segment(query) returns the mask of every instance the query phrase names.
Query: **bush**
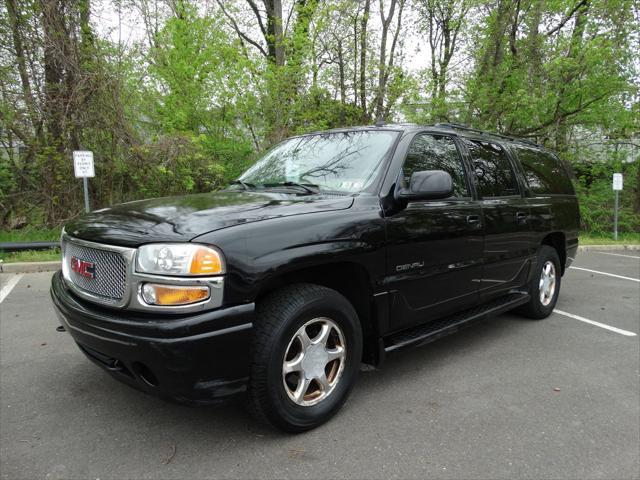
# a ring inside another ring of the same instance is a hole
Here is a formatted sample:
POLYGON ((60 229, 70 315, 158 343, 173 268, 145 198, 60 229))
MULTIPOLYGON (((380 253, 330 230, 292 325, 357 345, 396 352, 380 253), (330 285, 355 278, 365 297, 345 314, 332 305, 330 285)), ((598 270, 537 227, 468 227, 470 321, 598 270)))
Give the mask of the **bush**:
POLYGON ((640 232, 640 214, 637 210, 638 180, 639 160, 631 163, 626 163, 619 167, 609 163, 582 163, 574 164, 577 181, 577 190, 580 200, 581 221, 583 230, 595 234, 604 234, 612 232, 614 227, 614 192, 612 188, 612 176, 614 172, 622 172, 624 176, 624 188, 619 195, 618 232, 640 232))

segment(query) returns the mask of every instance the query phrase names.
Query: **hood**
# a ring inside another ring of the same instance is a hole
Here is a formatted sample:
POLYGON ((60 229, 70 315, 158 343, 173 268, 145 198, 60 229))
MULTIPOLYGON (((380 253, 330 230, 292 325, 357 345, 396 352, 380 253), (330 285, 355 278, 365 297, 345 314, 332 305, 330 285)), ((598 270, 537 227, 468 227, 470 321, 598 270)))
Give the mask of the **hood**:
POLYGON ((287 216, 346 209, 354 203, 352 197, 314 195, 310 196, 299 196, 279 193, 257 192, 239 192, 223 191, 211 193, 159 198, 126 203, 85 214, 67 225, 65 229, 68 234, 78 238, 101 243, 132 247, 147 243, 160 242, 176 242, 187 241, 206 233, 235 225, 287 216))

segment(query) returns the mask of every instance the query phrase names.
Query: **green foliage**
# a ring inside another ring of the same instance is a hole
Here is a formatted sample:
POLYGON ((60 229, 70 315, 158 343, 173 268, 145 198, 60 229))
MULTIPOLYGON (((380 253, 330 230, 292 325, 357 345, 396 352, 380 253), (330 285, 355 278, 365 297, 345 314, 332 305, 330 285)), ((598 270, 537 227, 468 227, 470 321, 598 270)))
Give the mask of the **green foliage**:
POLYGON ((90 181, 91 203, 94 209, 137 198, 211 191, 238 177, 262 151, 290 135, 369 122, 374 117, 430 123, 446 120, 531 138, 559 151, 576 168, 584 229, 606 233, 611 230, 611 172, 625 172, 619 229, 639 231, 640 195, 636 146, 640 128, 637 51, 640 45, 638 7, 634 0, 534 0, 481 2, 477 0, 353 0, 284 2, 285 12, 254 10, 243 0, 212 2, 158 0, 151 11, 146 0, 107 1, 103 4, 131 9, 140 20, 145 39, 127 47, 103 35, 89 9, 93 1, 62 2, 46 0, 21 2, 6 0, 0 13, 0 121, 0 225, 6 230, 30 226, 54 228, 83 212, 82 183, 73 177, 71 151, 77 149, 93 150, 97 176, 90 181), (432 49, 435 61, 423 71, 415 72, 413 52, 404 45, 409 35, 417 35, 421 48, 432 49), (395 7, 385 45, 381 40, 383 26, 379 9, 386 15, 395 7), (611 145, 627 144, 620 152, 611 145))
POLYGON ((213 136, 180 134, 175 133, 158 138, 154 143, 138 147, 132 150, 132 155, 136 160, 135 167, 130 167, 125 173, 130 176, 130 181, 138 191, 138 196, 145 197, 157 196, 159 191, 163 195, 172 195, 210 191, 218 189, 240 174, 247 167, 251 152, 250 146, 239 142, 217 138, 213 136))
POLYGON ((624 188, 619 194, 619 207, 618 230, 622 232, 640 232, 640 214, 634 211, 634 202, 639 188, 640 160, 632 163, 616 166, 611 163, 574 164, 574 168, 577 179, 577 190, 580 200, 582 228, 586 231, 596 234, 606 234, 613 231, 614 215, 614 192, 612 188, 612 176, 614 172, 624 173, 624 188))
POLYGON ((61 256, 60 249, 58 248, 47 250, 29 250, 17 252, 6 252, 0 251, 0 259, 5 263, 32 262, 51 261, 61 261, 61 256))
POLYGON ((47 229, 29 227, 21 229, 9 231, 0 231, 0 243, 7 242, 47 241, 59 241, 61 233, 61 228, 47 229))
POLYGON ((246 136, 238 117, 242 115, 242 106, 247 100, 251 103, 249 91, 248 60, 239 55, 238 46, 225 32, 219 20, 209 17, 199 17, 194 6, 182 3, 178 17, 169 19, 159 33, 150 54, 152 63, 146 71, 151 84, 144 92, 147 102, 152 105, 150 128, 153 132, 153 141, 136 148, 133 153, 138 157, 144 167, 134 174, 134 179, 145 196, 152 196, 157 193, 172 194, 208 191, 219 188, 240 174, 246 167, 253 151, 252 143, 246 136))
POLYGON ((622 233, 618 235, 618 240, 614 240, 612 234, 598 234, 582 233, 579 238, 579 244, 584 246, 593 245, 640 245, 640 233, 622 233))
POLYGON ((362 110, 350 104, 344 104, 337 100, 332 100, 330 92, 325 89, 316 88, 311 90, 309 93, 298 99, 294 115, 294 124, 297 126, 293 129, 293 133, 299 134, 326 129, 358 124, 362 116, 362 110))
POLYGON ((151 84, 146 93, 154 104, 153 119, 156 127, 165 132, 210 132, 221 125, 226 126, 233 119, 236 102, 248 85, 243 63, 239 57, 237 47, 224 31, 219 21, 210 17, 199 17, 194 7, 183 5, 184 10, 178 18, 169 19, 157 36, 155 44, 150 53, 151 65, 146 70, 151 84))
POLYGON ((573 125, 602 125, 624 108, 619 100, 626 94, 637 91, 632 84, 634 53, 631 31, 637 23, 633 18, 632 2, 623 0, 615 1, 594 0, 586 3, 575 12, 575 19, 553 33, 550 26, 558 24, 558 18, 576 2, 500 2, 477 32, 477 40, 481 46, 476 52, 476 66, 468 80, 466 95, 469 106, 466 119, 479 126, 515 134, 553 140, 555 149, 562 150, 566 148, 567 127, 573 125), (511 28, 516 28, 519 34, 511 38, 511 28))

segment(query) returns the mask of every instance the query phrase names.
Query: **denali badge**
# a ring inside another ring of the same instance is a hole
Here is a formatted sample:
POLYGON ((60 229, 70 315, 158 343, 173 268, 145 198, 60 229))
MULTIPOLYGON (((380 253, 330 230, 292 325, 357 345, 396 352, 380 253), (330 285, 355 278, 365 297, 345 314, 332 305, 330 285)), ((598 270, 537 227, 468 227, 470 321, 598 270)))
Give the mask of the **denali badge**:
POLYGON ((82 276, 93 279, 95 276, 95 263, 89 262, 78 258, 73 256, 70 262, 71 270, 82 276))
POLYGON ((398 265, 395 267, 398 272, 404 271, 411 270, 424 267, 424 261, 419 261, 408 264, 398 265))

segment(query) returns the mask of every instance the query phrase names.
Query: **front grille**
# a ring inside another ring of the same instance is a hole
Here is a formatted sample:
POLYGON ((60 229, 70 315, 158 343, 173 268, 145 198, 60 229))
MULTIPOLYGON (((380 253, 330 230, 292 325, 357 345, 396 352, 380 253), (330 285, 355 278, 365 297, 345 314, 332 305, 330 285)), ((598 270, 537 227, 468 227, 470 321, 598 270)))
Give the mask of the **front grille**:
POLYGON ((108 303, 120 301, 124 297, 127 286, 127 271, 128 267, 126 258, 120 253, 73 243, 73 239, 68 239, 62 243, 64 262, 64 272, 66 280, 70 282, 80 289, 96 296, 108 303), (71 261, 72 257, 95 264, 95 278, 84 277, 71 269, 71 261))

